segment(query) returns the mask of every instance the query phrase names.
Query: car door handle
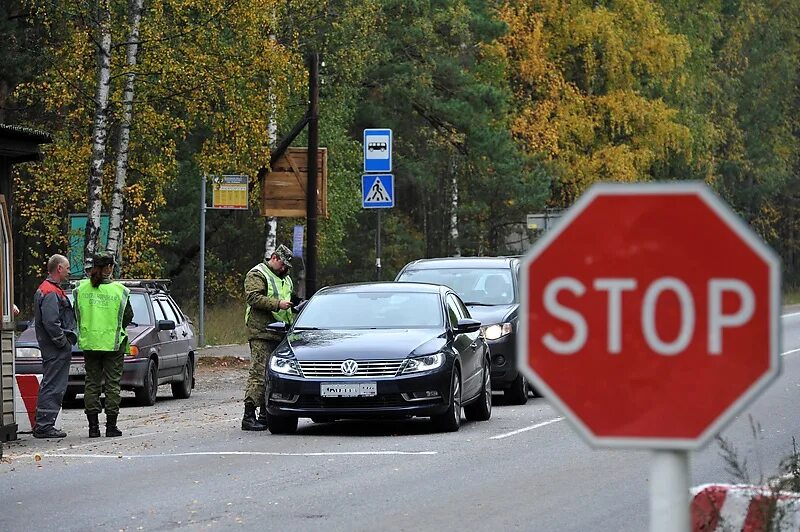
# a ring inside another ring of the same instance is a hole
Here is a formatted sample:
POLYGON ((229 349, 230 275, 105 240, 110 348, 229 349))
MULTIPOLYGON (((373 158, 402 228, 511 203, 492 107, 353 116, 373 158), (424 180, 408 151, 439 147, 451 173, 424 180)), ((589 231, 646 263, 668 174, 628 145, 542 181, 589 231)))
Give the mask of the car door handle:
POLYGON ((177 335, 173 332, 170 333, 170 338, 173 339, 177 339, 177 335))
POLYGON ((474 350, 478 348, 478 343, 476 342, 474 342, 470 344, 470 347, 474 350))

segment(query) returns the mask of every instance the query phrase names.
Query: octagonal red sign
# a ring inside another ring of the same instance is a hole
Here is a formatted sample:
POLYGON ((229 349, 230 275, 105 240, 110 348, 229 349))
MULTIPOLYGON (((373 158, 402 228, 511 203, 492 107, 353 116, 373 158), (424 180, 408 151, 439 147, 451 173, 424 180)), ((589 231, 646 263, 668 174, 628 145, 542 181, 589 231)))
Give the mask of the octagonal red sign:
POLYGON ((595 185, 571 208, 554 231, 544 236, 527 255, 522 266, 522 296, 518 361, 521 370, 576 426, 593 445, 685 449, 700 448, 777 376, 780 370, 780 264, 776 255, 709 189, 700 183, 667 183, 663 184, 595 185))

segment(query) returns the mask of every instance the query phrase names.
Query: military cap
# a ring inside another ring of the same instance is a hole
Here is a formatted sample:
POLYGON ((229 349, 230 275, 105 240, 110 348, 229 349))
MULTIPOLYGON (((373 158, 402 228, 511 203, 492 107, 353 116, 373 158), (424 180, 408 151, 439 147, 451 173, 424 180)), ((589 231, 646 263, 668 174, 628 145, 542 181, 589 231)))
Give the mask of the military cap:
POLYGON ((293 253, 289 248, 284 245, 279 245, 273 253, 275 255, 288 267, 291 268, 292 266, 291 262, 293 257, 293 253))
POLYGON ((114 265, 115 261, 114 257, 111 253, 105 252, 99 252, 93 256, 92 265, 95 267, 104 267, 110 265, 114 265))

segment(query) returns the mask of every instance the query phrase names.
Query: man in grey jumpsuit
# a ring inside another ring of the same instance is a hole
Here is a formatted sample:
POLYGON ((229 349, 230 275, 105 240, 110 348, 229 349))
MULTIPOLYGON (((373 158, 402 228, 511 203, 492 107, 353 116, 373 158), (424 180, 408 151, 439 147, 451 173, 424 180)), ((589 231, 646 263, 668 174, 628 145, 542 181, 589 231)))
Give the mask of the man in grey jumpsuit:
POLYGON ((34 309, 35 329, 42 359, 43 375, 39 391, 36 412, 36 421, 32 436, 39 438, 64 438, 66 433, 54 427, 68 383, 72 346, 77 342, 75 313, 72 306, 60 284, 69 279, 70 264, 67 258, 61 255, 53 255, 47 263, 48 276, 37 289, 34 298, 34 309))

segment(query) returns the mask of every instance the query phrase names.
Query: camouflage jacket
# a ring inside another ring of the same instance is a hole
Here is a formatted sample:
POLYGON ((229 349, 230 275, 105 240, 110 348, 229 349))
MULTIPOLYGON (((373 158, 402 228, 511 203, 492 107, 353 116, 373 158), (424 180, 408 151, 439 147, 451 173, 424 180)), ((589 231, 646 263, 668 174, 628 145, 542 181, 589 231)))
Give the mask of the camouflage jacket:
MULTIPOLYGON (((273 312, 280 312, 279 300, 270 288, 269 283, 257 266, 251 269, 245 277, 244 288, 248 310, 245 318, 249 339, 256 338, 270 340, 279 340, 283 337, 276 333, 269 331, 266 327, 277 320, 273 312)), ((291 300, 294 300, 296 296, 292 295, 291 300)), ((291 283, 290 278, 286 281, 291 283)))

